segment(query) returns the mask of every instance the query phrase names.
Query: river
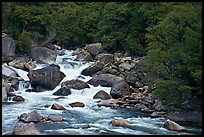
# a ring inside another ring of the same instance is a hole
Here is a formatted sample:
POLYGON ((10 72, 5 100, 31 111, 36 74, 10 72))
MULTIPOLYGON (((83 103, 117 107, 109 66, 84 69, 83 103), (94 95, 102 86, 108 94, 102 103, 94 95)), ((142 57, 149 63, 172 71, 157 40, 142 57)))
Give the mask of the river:
MULTIPOLYGON (((49 135, 127 135, 125 134, 134 135, 181 135, 202 134, 202 127, 192 124, 187 123, 183 126, 188 130, 183 132, 170 131, 162 127, 165 120, 164 118, 151 118, 146 114, 138 112, 127 108, 115 109, 102 106, 103 107, 98 107, 97 104, 98 99, 93 99, 93 97, 99 90, 103 90, 109 93, 111 88, 98 86, 99 87, 93 87, 91 84, 89 89, 77 90, 71 89, 72 94, 64 98, 55 100, 58 96, 51 95, 60 88, 60 84, 53 90, 49 90, 42 92, 37 93, 35 92, 25 92, 25 84, 30 81, 20 81, 19 88, 15 93, 22 96, 25 100, 25 102, 15 102, 10 99, 5 103, 2 104, 2 134, 10 134, 15 126, 19 121, 18 116, 23 113, 27 113, 36 110, 43 116, 47 116, 50 114, 59 114, 63 116, 64 120, 60 122, 54 122, 48 121, 44 123, 40 122, 36 124, 42 134, 49 135), (111 120, 115 119, 124 119, 131 125, 127 128, 121 127, 115 127, 110 124, 111 120), (54 103, 62 104, 67 110, 52 110, 50 106, 54 103), (68 107, 68 104, 76 101, 85 103, 85 107, 73 107, 75 108, 68 107), (91 128, 81 128, 86 124, 91 125, 91 128), (48 108, 44 107, 46 105, 50 105, 48 108)), ((81 76, 81 71, 92 64, 93 62, 86 63, 78 61, 74 61, 76 56, 72 54, 73 50, 66 50, 65 55, 58 55, 56 59, 56 64, 60 65, 60 69, 66 76, 61 82, 74 79, 78 79, 82 80, 86 82, 92 78, 89 76, 81 76)), ((16 69, 19 75, 23 77, 23 79, 27 80, 27 72, 22 70, 16 69)), ((45 64, 37 64, 37 69, 42 68, 46 66, 45 64)), ((27 88, 31 88, 30 86, 27 88)))

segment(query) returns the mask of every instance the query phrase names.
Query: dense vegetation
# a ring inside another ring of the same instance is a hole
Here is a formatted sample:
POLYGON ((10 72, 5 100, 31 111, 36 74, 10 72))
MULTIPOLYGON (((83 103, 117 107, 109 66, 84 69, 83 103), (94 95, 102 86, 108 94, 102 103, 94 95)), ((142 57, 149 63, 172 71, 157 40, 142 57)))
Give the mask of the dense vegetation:
POLYGON ((163 100, 168 106, 181 107, 185 108, 192 99, 201 100, 202 88, 202 3, 162 2, 154 2, 150 3, 138 2, 89 2, 25 2, 2 2, 2 24, 3 32, 5 32, 16 40, 18 53, 29 53, 31 46, 35 44, 40 45, 55 32, 58 32, 53 41, 58 43, 67 49, 77 47, 81 47, 88 43, 101 42, 108 52, 127 51, 132 55, 139 56, 145 56, 144 63, 142 69, 146 74, 144 81, 150 86, 154 96, 163 100))

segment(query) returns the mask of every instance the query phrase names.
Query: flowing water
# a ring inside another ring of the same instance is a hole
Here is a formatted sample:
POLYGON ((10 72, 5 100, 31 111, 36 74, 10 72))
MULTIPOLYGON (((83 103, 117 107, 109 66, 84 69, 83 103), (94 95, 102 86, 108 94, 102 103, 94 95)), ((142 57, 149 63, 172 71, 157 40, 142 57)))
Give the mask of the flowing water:
MULTIPOLYGON (((60 88, 61 83, 53 90, 48 90, 44 92, 37 93, 33 92, 25 92, 25 85, 29 83, 27 76, 27 72, 19 69, 11 68, 14 70, 25 80, 20 81, 19 88, 15 93, 24 97, 25 102, 15 102, 10 99, 2 105, 2 134, 10 134, 15 126, 19 121, 18 116, 23 113, 27 113, 36 110, 42 115, 47 116, 50 114, 59 114, 63 116, 64 120, 60 122, 54 122, 48 121, 44 123, 40 122, 36 124, 42 133, 48 135, 113 135, 123 135, 127 134, 132 135, 157 135, 155 134, 164 135, 170 135, 193 134, 202 134, 202 128, 197 125, 189 124, 184 125, 187 129, 187 131, 183 132, 170 131, 163 128, 162 127, 165 120, 164 118, 151 118, 146 114, 134 111, 135 110, 124 108, 118 109, 114 109, 106 107, 98 107, 97 104, 98 99, 93 99, 93 97, 99 90, 103 90, 110 94, 110 87, 100 87, 102 86, 94 87, 91 84, 89 89, 77 90, 71 89, 72 94, 64 98, 55 100, 58 96, 51 95, 60 88), (130 125, 128 128, 111 126, 110 122, 115 119, 125 119, 130 125), (63 105, 67 110, 51 110, 51 104, 56 103, 63 105), (76 101, 85 103, 85 107, 78 107, 72 108, 67 105, 76 101), (81 128, 86 124, 91 125, 91 128, 81 128), (45 105, 49 105, 49 108, 44 107, 45 105)), ((60 67, 60 69, 66 76, 61 82, 68 80, 77 79, 84 80, 82 81, 86 82, 92 77, 86 76, 80 76, 81 71, 92 64, 94 62, 85 63, 78 61, 72 61, 77 57, 71 54, 74 51, 66 50, 65 55, 60 56, 59 54, 57 57, 56 62, 60 67)), ((45 67, 45 64, 37 64, 36 70, 45 67)), ((27 87, 31 89, 31 86, 27 87)))

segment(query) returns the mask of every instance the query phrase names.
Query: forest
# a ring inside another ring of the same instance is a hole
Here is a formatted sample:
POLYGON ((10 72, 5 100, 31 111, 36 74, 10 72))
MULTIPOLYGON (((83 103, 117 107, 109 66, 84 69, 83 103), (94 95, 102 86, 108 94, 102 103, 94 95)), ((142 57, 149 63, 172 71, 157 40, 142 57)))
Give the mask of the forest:
POLYGON ((16 53, 20 55, 25 54, 29 55, 31 47, 35 44, 43 46, 43 42, 54 35, 52 42, 57 44, 66 49, 74 49, 78 47, 83 47, 87 44, 91 43, 100 42, 104 46, 106 51, 111 53, 120 52, 127 52, 132 56, 145 57, 141 70, 146 73, 143 81, 150 87, 151 91, 155 97, 161 99, 168 107, 186 108, 189 102, 196 100, 202 100, 202 2, 144 2, 2 2, 2 32, 6 33, 16 41, 17 48, 16 53))

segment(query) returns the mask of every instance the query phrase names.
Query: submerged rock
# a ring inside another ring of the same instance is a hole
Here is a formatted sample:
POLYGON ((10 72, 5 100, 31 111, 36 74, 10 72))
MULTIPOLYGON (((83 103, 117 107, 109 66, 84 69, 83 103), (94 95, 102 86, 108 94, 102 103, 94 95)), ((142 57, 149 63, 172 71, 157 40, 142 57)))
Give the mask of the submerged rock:
POLYGON ((125 120, 120 119, 118 120, 112 120, 111 122, 112 126, 117 126, 128 127, 129 125, 129 123, 125 120))
POLYGON ((48 116, 48 120, 50 120, 54 122, 58 122, 63 120, 63 116, 56 114, 51 114, 49 115, 48 116))
POLYGON ((68 104, 72 107, 84 107, 85 106, 84 103, 80 102, 75 102, 68 104))

